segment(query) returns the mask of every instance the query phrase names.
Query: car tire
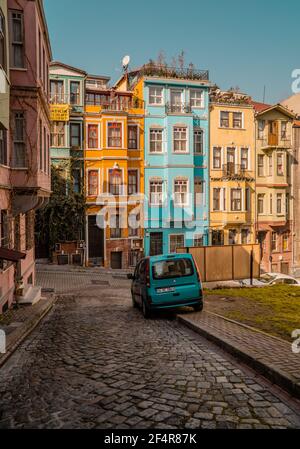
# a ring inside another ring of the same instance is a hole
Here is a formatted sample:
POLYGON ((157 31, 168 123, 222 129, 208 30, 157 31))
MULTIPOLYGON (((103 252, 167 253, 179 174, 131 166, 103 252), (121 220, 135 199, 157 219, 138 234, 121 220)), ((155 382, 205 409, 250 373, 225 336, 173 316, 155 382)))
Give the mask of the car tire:
POLYGON ((199 303, 199 304, 193 306, 195 312, 199 312, 203 311, 203 307, 204 307, 203 303, 199 303))
POLYGON ((147 319, 151 318, 151 312, 145 300, 143 300, 142 307, 142 312, 145 319, 147 319))

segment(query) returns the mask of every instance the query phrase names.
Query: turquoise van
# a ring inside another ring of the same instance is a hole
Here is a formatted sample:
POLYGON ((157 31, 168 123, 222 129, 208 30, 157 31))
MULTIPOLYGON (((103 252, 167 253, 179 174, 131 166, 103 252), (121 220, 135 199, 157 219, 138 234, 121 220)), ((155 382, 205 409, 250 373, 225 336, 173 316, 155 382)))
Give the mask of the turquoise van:
POLYGON ((128 278, 132 280, 132 285, 131 289, 133 306, 141 308, 145 318, 149 318, 152 311, 163 309, 172 309, 185 306, 191 306, 197 311, 203 310, 203 291, 199 273, 192 255, 188 254, 173 254, 171 255, 149 257, 142 259, 137 266, 133 275, 129 273, 128 278))

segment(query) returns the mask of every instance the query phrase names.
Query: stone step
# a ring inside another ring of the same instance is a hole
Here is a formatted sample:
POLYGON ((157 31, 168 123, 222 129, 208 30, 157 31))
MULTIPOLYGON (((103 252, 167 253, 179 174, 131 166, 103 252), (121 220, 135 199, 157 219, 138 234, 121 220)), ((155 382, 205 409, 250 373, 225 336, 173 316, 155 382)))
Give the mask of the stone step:
POLYGON ((41 298, 42 294, 42 288, 38 286, 31 286, 31 285, 25 287, 23 296, 19 296, 16 301, 20 304, 26 304, 33 305, 39 302, 41 298))

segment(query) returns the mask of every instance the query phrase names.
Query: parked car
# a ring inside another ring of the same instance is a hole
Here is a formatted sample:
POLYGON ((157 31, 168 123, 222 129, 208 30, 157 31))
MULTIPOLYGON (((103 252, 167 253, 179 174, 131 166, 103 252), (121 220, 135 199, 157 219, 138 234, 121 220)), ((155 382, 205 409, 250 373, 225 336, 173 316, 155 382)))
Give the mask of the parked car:
MULTIPOLYGON (((291 276, 280 273, 263 273, 259 279, 253 279, 253 285, 256 286, 267 286, 278 285, 282 284, 298 286, 300 287, 300 281, 296 279, 291 276)), ((240 281, 240 285, 243 286, 247 286, 251 284, 251 283, 250 279, 247 279, 240 281)))
POLYGON ((203 291, 199 273, 192 255, 188 254, 173 254, 171 255, 150 257, 142 259, 137 266, 133 275, 129 274, 127 279, 132 279, 132 285, 131 289, 133 305, 135 307, 141 307, 144 317, 149 318, 154 310, 176 308, 186 306, 191 306, 197 311, 203 310, 203 291))

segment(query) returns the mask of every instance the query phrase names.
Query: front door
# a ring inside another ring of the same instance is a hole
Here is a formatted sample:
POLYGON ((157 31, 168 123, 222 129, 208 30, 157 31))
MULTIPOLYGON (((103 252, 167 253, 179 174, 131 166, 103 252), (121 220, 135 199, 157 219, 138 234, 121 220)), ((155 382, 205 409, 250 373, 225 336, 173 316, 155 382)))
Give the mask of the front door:
POLYGON ((88 241, 89 259, 99 259, 104 257, 104 230, 98 227, 96 220, 97 216, 96 215, 88 216, 88 241))
POLYGON ((282 262, 281 265, 281 273, 287 275, 289 275, 289 264, 285 262, 282 262))
POLYGON ((150 256, 162 255, 163 253, 163 233, 161 232, 157 232, 155 233, 151 233, 150 236, 150 256))
POLYGON ((122 269, 122 252, 112 252, 111 255, 111 268, 114 269, 122 269))
POLYGON ((268 144, 273 146, 277 146, 278 144, 278 122, 276 121, 269 121, 269 140, 268 144))

